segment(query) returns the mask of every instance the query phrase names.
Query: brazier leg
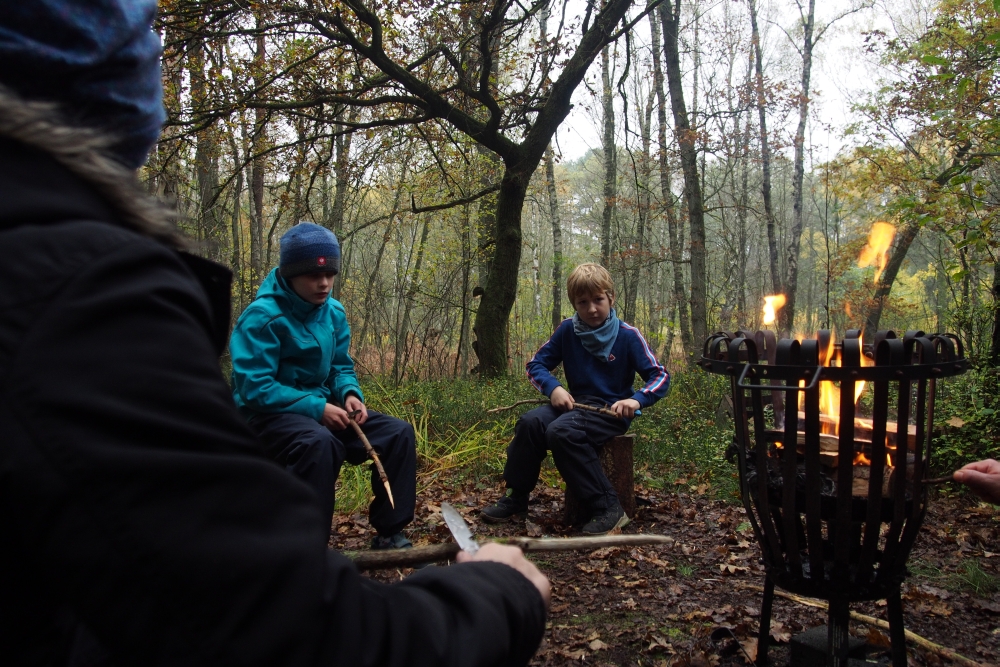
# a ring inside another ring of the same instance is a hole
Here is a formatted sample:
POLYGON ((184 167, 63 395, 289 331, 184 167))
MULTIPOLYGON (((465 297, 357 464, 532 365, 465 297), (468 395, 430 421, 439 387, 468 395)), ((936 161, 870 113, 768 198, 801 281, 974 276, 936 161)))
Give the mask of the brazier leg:
POLYGON ((845 600, 831 600, 829 604, 828 623, 828 667, 848 667, 850 645, 849 628, 849 603, 845 600))
POLYGON ((887 608, 891 646, 892 667, 907 667, 907 660, 900 588, 896 588, 887 595, 887 608))

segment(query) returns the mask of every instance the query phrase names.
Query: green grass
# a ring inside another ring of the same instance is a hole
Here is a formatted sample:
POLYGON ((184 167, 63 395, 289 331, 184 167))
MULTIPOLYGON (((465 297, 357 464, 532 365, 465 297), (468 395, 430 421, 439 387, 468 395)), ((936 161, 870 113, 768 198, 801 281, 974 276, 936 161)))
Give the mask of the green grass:
POLYGON ((980 597, 986 598, 991 596, 998 591, 1000 591, 1000 578, 983 570, 977 561, 971 560, 967 560, 962 563, 961 570, 956 576, 962 587, 980 597))
POLYGON ((934 586, 955 592, 968 592, 983 598, 989 598, 1000 590, 1000 577, 984 571, 978 561, 971 559, 964 559, 955 570, 944 570, 919 559, 914 559, 906 566, 913 577, 923 579, 934 586))
MULTIPOLYGON (((490 415, 486 410, 509 405, 521 400, 541 397, 522 377, 487 381, 468 379, 412 382, 397 388, 373 378, 362 380, 368 407, 408 421, 415 428, 418 459, 418 490, 436 477, 454 475, 461 479, 499 478, 505 459, 505 452, 518 416, 535 406, 525 405, 490 415)), ((715 411, 729 385, 699 370, 673 373, 671 394, 633 421, 631 432, 636 433, 635 463, 637 481, 651 488, 671 488, 682 478, 692 487, 707 484, 713 496, 737 499, 735 468, 722 457, 732 438, 731 423, 715 424, 715 411)), ((365 508, 371 497, 369 474, 365 466, 343 466, 337 498, 337 511, 349 513, 365 508)), ((559 487, 561 481, 549 458, 543 467, 541 483, 559 487)))

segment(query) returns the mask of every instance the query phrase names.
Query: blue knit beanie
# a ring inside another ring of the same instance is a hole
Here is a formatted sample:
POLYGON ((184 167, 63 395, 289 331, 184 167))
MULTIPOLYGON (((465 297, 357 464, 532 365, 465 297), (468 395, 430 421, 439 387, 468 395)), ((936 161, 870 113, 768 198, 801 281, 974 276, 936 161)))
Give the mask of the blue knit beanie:
POLYGON ((280 261, 279 270, 282 277, 289 278, 313 272, 328 271, 339 273, 340 263, 340 246, 334 232, 313 223, 301 222, 288 230, 280 239, 280 261))
POLYGON ((161 49, 159 36, 151 29, 157 6, 156 0, 0 0, 0 81, 27 99, 56 102, 68 122, 105 131, 118 139, 111 155, 132 169, 141 166, 158 137, 164 118, 160 62, 161 49))

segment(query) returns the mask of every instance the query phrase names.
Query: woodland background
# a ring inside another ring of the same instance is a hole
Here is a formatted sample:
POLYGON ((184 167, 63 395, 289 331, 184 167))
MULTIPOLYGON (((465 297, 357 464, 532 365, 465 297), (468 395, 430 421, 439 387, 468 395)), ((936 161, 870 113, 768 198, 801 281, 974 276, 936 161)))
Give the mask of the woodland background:
POLYGON ((177 205, 182 225, 204 255, 231 266, 235 276, 233 312, 237 317, 277 259, 280 234, 299 220, 313 221, 337 232, 344 255, 334 294, 347 308, 353 332, 352 354, 376 405, 412 420, 424 433, 424 460, 450 467, 503 440, 507 421, 483 422, 482 410, 531 391, 512 379, 561 319, 573 313, 565 295, 565 276, 580 261, 598 261, 609 267, 618 285, 618 314, 639 328, 674 376, 673 396, 635 425, 652 444, 639 455, 643 465, 671 461, 674 476, 714 469, 727 437, 712 431, 721 388, 688 366, 711 331, 760 327, 763 296, 781 293, 788 299, 774 326, 784 333, 883 328, 956 332, 977 368, 944 390, 939 447, 943 467, 997 452, 997 368, 1000 364, 998 81, 1000 0, 955 0, 906 2, 785 0, 586 1, 162 0, 159 6, 168 124, 142 175, 150 190, 177 205), (837 122, 817 111, 825 93, 813 84, 817 59, 844 59, 861 77, 837 122), (587 122, 599 146, 568 158, 560 149, 571 104, 576 135, 587 122), (870 266, 858 265, 874 224, 894 226, 893 246, 870 266))
MULTIPOLYGON (((728 384, 690 364, 711 331, 761 328, 764 295, 787 296, 774 327, 787 334, 886 328, 955 332, 974 363, 972 371, 937 385, 935 475, 986 455, 1000 458, 1000 273, 998 269, 1000 0, 570 0, 161 0, 157 27, 162 37, 167 126, 142 175, 150 190, 174 204, 199 253, 233 268, 235 319, 278 259, 278 239, 292 224, 307 219, 337 232, 344 257, 335 288, 353 327, 352 350, 369 405, 414 424, 419 458, 417 512, 407 532, 417 545, 448 540, 438 504, 447 498, 477 524, 476 508, 496 499, 516 411, 487 414, 486 410, 537 395, 521 375, 524 364, 571 309, 564 278, 581 261, 600 261, 618 284, 618 315, 639 328, 672 374, 672 392, 634 423, 637 492, 644 501, 628 530, 666 534, 677 540, 669 550, 609 549, 535 560, 554 584, 551 624, 533 665, 737 666, 756 655, 757 592, 763 573, 736 491, 735 467, 723 458, 733 430, 722 401, 728 384), (865 249, 878 222, 896 230, 887 252, 865 249), (714 641, 720 626, 734 639, 714 641)), ((922 531, 903 593, 907 627, 967 656, 992 662, 1000 649, 1000 575, 997 512, 941 487, 922 531)), ((371 537, 364 510, 371 495, 367 465, 342 469, 330 546, 363 550, 371 537)), ((564 535, 559 472, 546 464, 528 522, 500 530, 564 535)), ((823 614, 778 600, 772 627, 774 664, 782 664, 790 634, 822 622, 823 614)), ((911 650, 910 665, 941 665, 941 658, 911 650)), ((855 628, 876 647, 888 644, 878 632, 855 628)), ((497 530, 474 525, 485 538, 497 530)))

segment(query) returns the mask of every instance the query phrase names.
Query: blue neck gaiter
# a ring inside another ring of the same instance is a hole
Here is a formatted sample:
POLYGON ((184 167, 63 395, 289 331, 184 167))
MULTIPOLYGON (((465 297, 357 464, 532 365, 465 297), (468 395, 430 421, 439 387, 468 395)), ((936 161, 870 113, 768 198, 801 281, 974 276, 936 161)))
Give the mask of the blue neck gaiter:
POLYGON ((612 308, 608 317, 602 325, 596 328, 592 328, 581 320, 578 314, 574 313, 573 318, 574 333, 578 336, 583 347, 590 353, 604 362, 608 362, 612 348, 616 340, 620 325, 620 321, 617 317, 615 309, 612 308))
POLYGON ((100 130, 116 138, 111 156, 134 170, 143 164, 149 151, 158 138, 161 126, 166 117, 162 102, 159 37, 151 28, 157 6, 156 0, 29 0, 11 1, 0 1, 0 82, 27 99, 56 102, 68 122, 100 130))

